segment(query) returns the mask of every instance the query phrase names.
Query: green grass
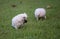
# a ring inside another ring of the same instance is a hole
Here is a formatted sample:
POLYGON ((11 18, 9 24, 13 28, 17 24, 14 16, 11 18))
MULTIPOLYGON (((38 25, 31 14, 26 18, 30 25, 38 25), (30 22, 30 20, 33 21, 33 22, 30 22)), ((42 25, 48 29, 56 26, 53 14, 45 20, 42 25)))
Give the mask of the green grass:
POLYGON ((0 39, 60 39, 60 0, 0 0, 0 39), (28 14, 28 21, 24 26, 23 28, 16 30, 12 28, 11 23, 12 18, 16 15, 20 13, 22 13, 25 12, 28 14), (46 9, 47 11, 47 15, 46 13, 47 19, 43 21, 42 20, 36 21, 36 19, 34 17, 34 11, 36 8, 40 8, 38 7, 42 7, 46 9), (52 4, 52 8, 48 9, 46 8, 48 4, 52 4), (17 6, 14 8, 10 5, 13 5, 14 4, 17 6))

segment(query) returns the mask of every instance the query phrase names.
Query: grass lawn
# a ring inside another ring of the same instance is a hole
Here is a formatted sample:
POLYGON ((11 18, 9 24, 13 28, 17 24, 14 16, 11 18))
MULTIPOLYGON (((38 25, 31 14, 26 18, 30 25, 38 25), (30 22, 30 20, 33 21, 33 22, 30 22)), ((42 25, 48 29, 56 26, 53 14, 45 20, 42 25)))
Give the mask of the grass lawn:
POLYGON ((60 0, 0 0, 0 39, 60 39, 60 0), (15 15, 25 12, 28 14, 28 21, 24 26, 23 28, 16 30, 13 28, 12 29, 11 22, 12 19, 15 15), (34 11, 36 8, 40 8, 41 7, 45 8, 47 12, 46 17, 47 15, 47 19, 42 21, 43 20, 36 21, 35 17, 34 16, 34 11), (47 9, 47 5, 49 5, 50 3, 52 7, 49 9, 47 9), (11 5, 17 5, 15 7, 11 5))

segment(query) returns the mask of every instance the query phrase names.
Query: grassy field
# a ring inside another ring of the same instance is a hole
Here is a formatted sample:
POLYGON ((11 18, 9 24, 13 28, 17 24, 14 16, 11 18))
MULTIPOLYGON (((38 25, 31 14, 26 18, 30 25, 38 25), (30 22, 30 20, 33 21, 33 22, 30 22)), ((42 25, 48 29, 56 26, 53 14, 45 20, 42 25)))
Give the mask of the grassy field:
POLYGON ((0 39, 60 39, 60 0, 0 0, 0 39), (16 15, 20 13, 22 13, 25 12, 28 14, 28 21, 24 26, 23 28, 16 30, 13 28, 12 29, 11 23, 11 19, 16 15), (36 8, 40 8, 41 7, 45 8, 47 12, 46 17, 47 15, 47 19, 42 21, 43 20, 36 21, 36 19, 34 17, 34 11, 36 8), (51 4, 53 6, 49 9, 46 8, 48 4, 51 4), (16 5, 16 7, 12 7, 12 5, 16 5))

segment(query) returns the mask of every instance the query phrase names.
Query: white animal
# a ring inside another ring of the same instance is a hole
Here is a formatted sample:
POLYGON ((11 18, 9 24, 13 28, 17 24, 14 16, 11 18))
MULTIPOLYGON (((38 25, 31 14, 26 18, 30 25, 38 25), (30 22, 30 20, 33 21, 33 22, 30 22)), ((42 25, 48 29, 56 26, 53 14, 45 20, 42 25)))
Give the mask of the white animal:
POLYGON ((12 26, 16 29, 17 29, 22 26, 23 26, 23 24, 27 22, 27 14, 25 13, 21 14, 19 14, 12 18, 12 26))
POLYGON ((46 10, 43 8, 38 8, 36 9, 34 15, 35 13, 35 19, 36 17, 37 21, 41 18, 47 19, 46 18, 46 10))

